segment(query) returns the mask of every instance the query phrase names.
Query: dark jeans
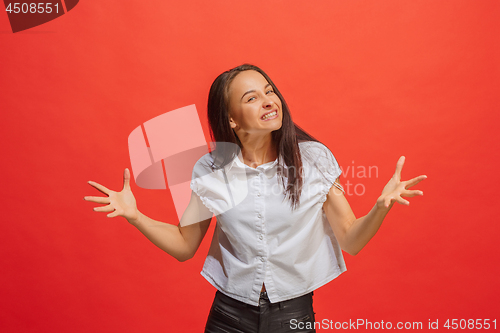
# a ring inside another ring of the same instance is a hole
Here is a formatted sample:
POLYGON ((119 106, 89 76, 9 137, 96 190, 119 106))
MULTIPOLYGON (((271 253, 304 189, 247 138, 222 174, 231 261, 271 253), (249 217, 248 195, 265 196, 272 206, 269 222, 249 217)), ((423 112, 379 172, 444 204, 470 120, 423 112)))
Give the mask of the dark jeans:
POLYGON ((260 333, 310 332, 316 332, 314 328, 315 314, 313 310, 313 292, 290 300, 275 303, 271 303, 265 292, 261 293, 261 297, 259 302, 259 306, 253 306, 226 296, 217 290, 207 321, 204 333, 260 333))

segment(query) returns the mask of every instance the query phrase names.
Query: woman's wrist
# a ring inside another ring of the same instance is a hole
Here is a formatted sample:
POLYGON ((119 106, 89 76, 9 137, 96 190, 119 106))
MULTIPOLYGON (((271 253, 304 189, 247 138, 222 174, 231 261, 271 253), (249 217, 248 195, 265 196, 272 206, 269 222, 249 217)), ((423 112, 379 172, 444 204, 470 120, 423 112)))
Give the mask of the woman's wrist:
POLYGON ((383 196, 381 196, 377 199, 376 206, 379 210, 384 211, 387 213, 392 207, 394 202, 391 201, 391 202, 388 207, 386 205, 385 207, 386 198, 383 196))
POLYGON ((143 215, 137 208, 136 211, 134 214, 132 214, 126 218, 129 223, 137 227, 138 224, 140 224, 141 219, 143 215))

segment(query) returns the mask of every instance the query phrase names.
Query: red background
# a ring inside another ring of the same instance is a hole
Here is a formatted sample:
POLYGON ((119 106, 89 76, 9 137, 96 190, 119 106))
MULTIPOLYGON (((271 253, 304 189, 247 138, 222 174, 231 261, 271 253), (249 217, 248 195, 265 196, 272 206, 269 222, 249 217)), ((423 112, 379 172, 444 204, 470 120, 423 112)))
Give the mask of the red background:
MULTIPOLYGON (((130 167, 127 143, 128 134, 143 122, 165 112, 196 103, 207 139, 206 103, 210 84, 220 72, 248 61, 266 70, 285 96, 295 121, 328 146, 344 169, 350 166, 377 166, 379 174, 370 178, 344 176, 341 183, 363 184, 366 193, 347 197, 357 217, 367 214, 394 171, 398 156, 405 155, 404 180, 425 173, 429 178, 417 186, 425 196, 412 198, 410 207, 395 205, 375 238, 355 258, 345 254, 348 271, 314 293, 316 320, 344 321, 362 319, 387 322, 440 320, 440 326, 447 319, 499 319, 497 187, 499 183, 499 70, 500 2, 467 0, 427 1, 226 1, 81 1, 71 12, 44 25, 13 35, 5 12, 0 14, 0 72, 2 221, 0 249, 0 331, 9 332, 202 332, 215 291, 199 274, 211 240, 214 222, 194 259, 181 264, 161 251, 122 218, 109 219, 91 210, 94 204, 83 201, 83 196, 98 193, 85 182, 92 179, 114 189, 121 189, 123 168, 130 167)), ((152 218, 178 224, 169 191, 143 190, 132 184, 140 209, 152 218)))

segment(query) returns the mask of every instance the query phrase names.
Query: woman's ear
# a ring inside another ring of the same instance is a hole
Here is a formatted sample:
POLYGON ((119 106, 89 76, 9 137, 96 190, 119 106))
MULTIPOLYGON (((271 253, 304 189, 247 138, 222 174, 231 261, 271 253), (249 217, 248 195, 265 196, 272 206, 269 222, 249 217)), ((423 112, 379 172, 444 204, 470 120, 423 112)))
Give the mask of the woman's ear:
POLYGON ((233 129, 237 127, 237 124, 236 123, 231 116, 229 116, 229 120, 231 128, 233 129))

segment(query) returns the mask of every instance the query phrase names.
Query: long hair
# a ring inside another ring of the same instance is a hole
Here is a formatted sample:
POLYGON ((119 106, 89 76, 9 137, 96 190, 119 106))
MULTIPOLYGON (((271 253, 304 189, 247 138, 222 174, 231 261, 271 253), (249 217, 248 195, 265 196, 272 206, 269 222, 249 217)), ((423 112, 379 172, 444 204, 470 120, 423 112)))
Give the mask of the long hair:
POLYGON ((232 143, 236 145, 217 145, 212 155, 214 159, 213 167, 218 169, 223 167, 233 160, 238 153, 238 148, 242 149, 242 144, 230 126, 229 119, 229 103, 228 92, 230 84, 237 75, 243 71, 252 70, 259 72, 273 88, 274 92, 281 100, 283 117, 281 128, 272 132, 272 140, 278 155, 278 181, 283 185, 286 199, 290 200, 292 211, 299 205, 303 182, 302 161, 298 141, 318 141, 293 122, 288 106, 279 90, 267 74, 259 67, 249 64, 243 64, 219 75, 214 81, 210 89, 207 110, 211 137, 215 144, 224 142, 232 143), (287 166, 286 176, 283 164, 287 166))

